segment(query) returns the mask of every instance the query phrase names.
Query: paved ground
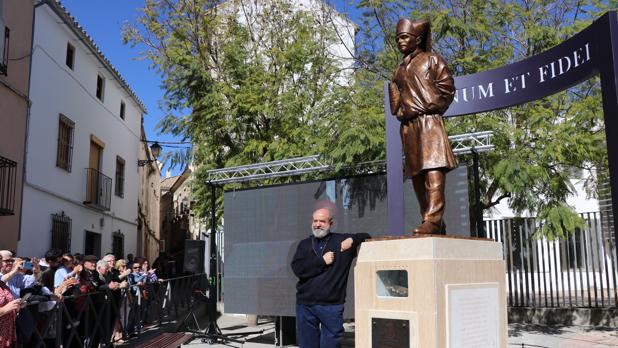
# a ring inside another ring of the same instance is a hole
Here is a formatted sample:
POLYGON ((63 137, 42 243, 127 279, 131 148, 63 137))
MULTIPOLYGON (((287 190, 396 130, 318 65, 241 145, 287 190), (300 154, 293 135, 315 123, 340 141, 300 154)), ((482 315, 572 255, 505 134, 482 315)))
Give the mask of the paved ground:
MULTIPOLYGON (((574 326, 564 327, 551 327, 535 325, 510 324, 509 329, 509 347, 520 347, 575 348, 585 348, 618 347, 618 329, 574 326)), ((234 337, 245 341, 245 343, 238 343, 230 342, 226 344, 212 344, 203 343, 198 337, 184 346, 193 348, 204 347, 213 347, 217 348, 230 347, 257 348, 274 347, 274 324, 272 320, 260 318, 257 327, 248 327, 245 316, 239 315, 223 315, 218 320, 218 324, 224 334, 240 334, 234 337), (264 331, 260 334, 240 335, 244 332, 257 331, 264 331)), ((353 347, 353 325, 346 323, 346 336, 344 347, 353 347)))

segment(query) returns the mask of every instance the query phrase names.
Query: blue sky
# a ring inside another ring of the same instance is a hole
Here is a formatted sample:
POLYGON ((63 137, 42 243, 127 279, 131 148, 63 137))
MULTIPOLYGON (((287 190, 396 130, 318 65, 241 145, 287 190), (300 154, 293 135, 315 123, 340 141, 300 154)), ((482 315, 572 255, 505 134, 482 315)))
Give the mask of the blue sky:
MULTIPOLYGON (((132 48, 128 45, 123 45, 121 28, 125 22, 134 22, 139 14, 138 9, 143 6, 143 1, 139 0, 61 0, 61 2, 94 40, 104 54, 116 68, 146 106, 148 113, 145 117, 144 122, 145 131, 148 140, 166 141, 180 141, 169 134, 161 134, 156 130, 156 126, 165 113, 158 107, 165 93, 160 87, 160 77, 148 66, 150 62, 136 59, 139 55, 139 48, 132 48)), ((349 9, 348 0, 333 1, 338 10, 349 9)), ((176 175, 182 168, 176 168, 172 171, 176 175)))

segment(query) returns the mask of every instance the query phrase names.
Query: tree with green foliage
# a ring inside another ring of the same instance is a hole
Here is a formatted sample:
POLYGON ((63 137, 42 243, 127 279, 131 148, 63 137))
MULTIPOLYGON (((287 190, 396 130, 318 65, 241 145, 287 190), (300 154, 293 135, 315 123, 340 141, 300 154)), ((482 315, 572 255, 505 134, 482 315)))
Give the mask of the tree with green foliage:
MULTIPOLYGON (((137 25, 125 27, 124 36, 127 42, 145 49, 141 53, 162 76, 166 93, 163 101, 168 113, 159 126, 162 132, 168 132, 192 142, 191 159, 196 169, 194 188, 198 210, 203 214, 209 211, 209 192, 206 177, 206 170, 322 153, 325 143, 333 141, 329 123, 333 120, 326 115, 343 115, 351 73, 343 60, 334 55, 332 47, 342 40, 332 29, 332 8, 322 4, 312 10, 299 8, 290 0, 265 0, 257 3, 235 0, 223 2, 208 0, 147 0, 137 25)), ((171 162, 187 161, 187 153, 174 153, 171 162)))

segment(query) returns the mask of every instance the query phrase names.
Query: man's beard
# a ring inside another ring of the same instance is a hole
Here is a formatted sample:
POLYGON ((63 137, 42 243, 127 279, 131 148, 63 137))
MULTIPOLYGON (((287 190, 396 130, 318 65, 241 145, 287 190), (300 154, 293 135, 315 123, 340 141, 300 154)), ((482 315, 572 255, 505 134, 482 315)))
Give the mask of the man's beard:
POLYGON ((324 229, 318 228, 312 228, 312 232, 315 237, 319 239, 323 238, 324 237, 329 234, 330 230, 329 228, 324 229))

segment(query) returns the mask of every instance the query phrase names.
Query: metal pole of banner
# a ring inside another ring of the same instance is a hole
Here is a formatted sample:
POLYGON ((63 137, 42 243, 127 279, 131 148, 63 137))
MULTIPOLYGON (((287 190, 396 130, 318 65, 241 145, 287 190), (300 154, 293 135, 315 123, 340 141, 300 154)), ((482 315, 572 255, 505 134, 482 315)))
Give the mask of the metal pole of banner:
MULTIPOLYGON (((209 265, 209 295, 213 300, 209 306, 209 316, 212 314, 216 315, 216 306, 217 300, 216 283, 217 279, 216 278, 216 234, 217 229, 216 214, 216 187, 214 184, 210 184, 211 188, 211 228, 209 237, 210 239, 210 249, 209 256, 210 254, 209 265)), ((211 319, 215 317, 214 316, 209 318, 211 319)))
MULTIPOLYGON (((609 221, 615 221, 615 217, 618 216, 618 21, 616 12, 611 11, 601 17, 595 24, 599 25, 595 36, 600 39, 599 48, 600 61, 598 65, 600 74, 603 107, 605 126, 608 161, 609 165, 609 170, 613 218, 609 221)), ((618 235, 613 225, 614 240, 618 246, 618 235)))
POLYGON ((474 210, 475 214, 475 222, 476 226, 475 237, 485 237, 483 222, 483 216, 480 197, 481 195, 480 188, 479 159, 478 152, 474 146, 471 150, 473 157, 473 174, 475 197, 475 206, 474 210))
POLYGON ((231 341, 239 343, 243 341, 237 341, 223 336, 221 331, 217 323, 217 269, 216 232, 217 228, 216 213, 216 185, 210 182, 208 183, 211 188, 211 222, 210 239, 209 282, 208 321, 209 319, 209 325, 206 334, 208 343, 215 343, 219 341, 231 341))
POLYGON ((389 94, 389 82, 384 82, 384 103, 386 130, 387 164, 387 198, 388 220, 388 231, 390 235, 397 236, 405 235, 404 185, 404 176, 402 158, 403 151, 399 133, 400 127, 400 122, 392 114, 390 109, 389 94))

